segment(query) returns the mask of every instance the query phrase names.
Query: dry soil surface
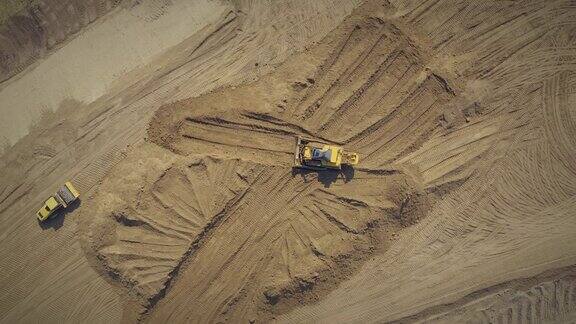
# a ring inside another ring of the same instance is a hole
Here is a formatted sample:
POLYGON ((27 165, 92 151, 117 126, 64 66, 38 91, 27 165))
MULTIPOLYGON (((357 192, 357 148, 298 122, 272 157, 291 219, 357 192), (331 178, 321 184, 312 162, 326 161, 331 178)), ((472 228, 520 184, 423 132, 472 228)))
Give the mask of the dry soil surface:
MULTIPOLYGON (((576 9, 573 1, 370 1, 361 4, 343 1, 209 2, 192 11, 202 15, 184 40, 174 37, 123 76, 107 75, 110 85, 95 96, 65 97, 56 113, 45 113, 40 123, 2 155, 2 184, 0 188, 1 258, 5 274, 0 280, 1 321, 248 322, 465 322, 482 323, 567 322, 576 320, 576 9), (339 145, 361 154, 360 165, 337 172, 313 172, 291 169, 296 136, 339 145), (46 196, 66 179, 72 179, 84 195, 79 206, 43 225, 31 217, 46 196)), ((55 57, 74 44, 80 35, 0 90, 0 101, 10 97, 9 86, 22 82, 18 89, 26 89, 26 78, 46 64, 55 57)), ((100 25, 143 9, 137 6, 114 9, 100 25)), ((115 36, 103 29, 92 40, 115 36)), ((159 24, 163 14, 142 24, 159 24)), ((167 13, 178 1, 162 7, 167 13)))
POLYGON ((182 98, 198 95, 219 87, 252 80, 269 71, 291 54, 319 40, 347 16, 358 3, 347 1, 330 1, 266 3, 249 1, 222 2, 210 0, 209 5, 224 9, 208 11, 209 6, 191 12, 187 1, 151 1, 139 1, 134 7, 120 7, 67 40, 61 48, 18 75, 2 83, 0 92, 3 129, 1 136, 12 139, 14 128, 20 140, 6 151, 0 160, 0 217, 4 226, 0 232, 2 275, 0 279, 0 317, 2 322, 116 322, 122 319, 125 291, 117 289, 94 269, 82 247, 79 214, 106 173, 124 156, 126 151, 144 139, 149 118, 160 105, 182 98), (66 180, 71 180, 82 193, 81 202, 75 209, 44 224, 39 224, 33 216, 46 198, 66 180), (147 39, 158 54, 136 63, 134 70, 109 75, 138 55, 142 39, 147 39), (107 54, 115 54, 115 47, 126 47, 122 55, 101 61, 90 54, 95 44, 104 44, 107 54), (101 86, 98 75, 105 76, 111 83, 104 93, 91 98, 92 85, 101 86), (173 32, 186 27, 191 27, 176 44, 162 42, 173 38, 173 32), (50 109, 42 110, 27 102, 14 101, 14 96, 47 104, 50 109), (138 37, 118 39, 119 30, 136 30, 138 37), (28 135, 22 136, 34 120, 40 120, 28 135), (55 71, 51 77, 39 83, 34 82, 51 71, 55 71), (59 97, 66 99, 51 106, 50 98, 59 97), (45 88, 52 90, 44 96, 34 92, 45 88), (87 93, 79 92, 85 81, 89 84, 87 93), (75 59, 82 64, 69 64, 75 59), (38 109, 29 114, 27 109, 38 109))

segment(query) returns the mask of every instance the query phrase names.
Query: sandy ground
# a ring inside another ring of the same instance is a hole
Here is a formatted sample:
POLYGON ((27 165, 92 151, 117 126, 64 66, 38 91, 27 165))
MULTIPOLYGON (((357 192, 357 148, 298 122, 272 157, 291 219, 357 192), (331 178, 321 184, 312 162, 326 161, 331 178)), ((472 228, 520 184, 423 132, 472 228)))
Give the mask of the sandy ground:
MULTIPOLYGON (((224 85, 250 80, 268 71, 292 53, 321 38, 353 10, 354 3, 348 2, 319 1, 312 3, 285 2, 281 4, 241 2, 225 3, 227 9, 220 12, 215 21, 190 35, 175 47, 165 48, 163 55, 153 58, 145 65, 115 79, 106 94, 91 102, 85 97, 63 100, 57 114, 45 113, 41 123, 3 155, 1 165, 0 214, 5 226, 0 235, 4 273, 1 280, 0 313, 4 322, 43 320, 53 322, 97 321, 102 322, 119 321, 122 317, 123 300, 119 296, 126 293, 116 289, 94 271, 82 251, 78 233, 79 213, 84 202, 77 209, 42 226, 32 217, 47 196, 64 181, 72 179, 88 202, 92 190, 102 179, 106 172, 118 162, 128 148, 143 140, 149 118, 158 107, 173 100, 198 95, 224 85), (283 16, 273 15, 278 11, 286 12, 283 16)), ((74 38, 60 50, 72 45, 79 38, 74 38)), ((3 91, 0 95, 3 100, 11 100, 3 91)), ((116 14, 133 16, 130 10, 116 14)), ((65 79, 57 78, 48 83, 59 83, 65 79)), ((113 41, 117 36, 113 33, 108 35, 113 41)), ((48 58, 28 74, 46 63, 48 58)), ((2 109, 9 111, 10 107, 2 105, 2 109)), ((18 118, 9 123, 19 123, 18 118)), ((7 138, 10 133, 1 133, 7 138)), ((74 83, 74 79, 63 83, 74 83)))
MULTIPOLYGON (((14 100, 13 92, 36 102, 54 102, 36 127, 13 138, 19 141, 1 157, 0 208, 3 276, 0 280, 1 321, 248 322, 468 322, 479 323, 568 322, 576 319, 576 96, 576 8, 571 1, 398 1, 355 3, 345 1, 209 2, 187 12, 177 1, 163 8, 153 1, 112 11, 34 67, 3 84, 0 100, 14 100), (340 145, 360 153, 361 165, 338 172, 304 172, 291 170, 294 138, 298 135, 340 145), (72 179, 84 195, 79 207, 44 224, 38 224, 32 216, 45 197, 66 179, 72 179), (145 26, 149 32, 128 38, 117 51, 106 51, 114 65, 80 53, 92 43, 118 43, 119 36, 109 31, 116 23, 136 32, 145 26), (76 83, 83 69, 61 58, 77 56, 101 72, 76 83), (169 37, 161 36, 164 30, 187 15, 195 16, 169 37), (50 82, 56 94, 44 98, 28 89, 50 82), (46 71, 70 66, 69 74, 59 73, 66 82, 54 82, 46 71), (161 8, 163 14, 151 19, 135 19, 142 11, 161 8)), ((27 120, 2 103, 8 117, 2 121, 20 130, 38 119, 39 110, 31 110, 27 120)))

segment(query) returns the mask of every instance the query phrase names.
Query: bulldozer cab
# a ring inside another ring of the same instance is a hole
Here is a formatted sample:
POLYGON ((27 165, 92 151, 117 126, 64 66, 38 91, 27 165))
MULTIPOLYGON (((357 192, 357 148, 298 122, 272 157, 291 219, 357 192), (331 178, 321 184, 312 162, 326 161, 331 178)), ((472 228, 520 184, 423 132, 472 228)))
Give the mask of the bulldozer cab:
POLYGON ((358 163, 358 153, 346 152, 342 147, 320 143, 314 143, 309 140, 304 140, 298 137, 296 142, 295 159, 295 167, 302 168, 306 168, 319 170, 330 169, 341 169, 342 164, 355 165, 358 163))
POLYGON ((313 160, 314 159, 322 160, 327 162, 334 163, 337 161, 337 154, 336 150, 332 149, 328 149, 324 150, 318 148, 314 148, 312 156, 313 160))
POLYGON ((321 165, 334 168, 339 168, 341 163, 342 149, 338 147, 325 145, 321 148, 314 148, 312 156, 312 159, 321 161, 321 165))

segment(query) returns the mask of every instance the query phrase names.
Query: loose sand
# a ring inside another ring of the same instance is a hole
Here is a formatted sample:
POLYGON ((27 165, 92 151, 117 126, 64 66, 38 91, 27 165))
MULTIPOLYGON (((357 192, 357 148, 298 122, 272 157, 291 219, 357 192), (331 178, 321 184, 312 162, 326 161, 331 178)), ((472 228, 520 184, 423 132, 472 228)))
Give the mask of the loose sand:
MULTIPOLYGON (((41 123, 5 153, 1 160, 0 215, 2 222, 0 257, 6 271, 0 282, 1 321, 254 322, 275 320, 283 322, 564 322, 576 319, 576 88, 576 8, 571 1, 367 1, 363 4, 333 1, 292 1, 274 4, 258 2, 208 2, 211 15, 178 36, 149 41, 161 45, 121 77, 107 76, 109 84, 93 97, 63 97, 56 113, 45 113, 41 123), (305 172, 292 169, 294 138, 299 135, 344 146, 361 154, 361 165, 338 172, 305 172), (72 179, 84 195, 79 208, 39 226, 32 216, 45 197, 66 179, 72 179)), ((0 100, 7 100, 9 87, 25 79, 70 47, 100 29, 110 28, 107 22, 147 7, 120 7, 30 70, 0 91, 0 100)), ((152 1, 140 5, 171 11, 152 1)), ((43 99, 24 91, 35 101, 43 99)))

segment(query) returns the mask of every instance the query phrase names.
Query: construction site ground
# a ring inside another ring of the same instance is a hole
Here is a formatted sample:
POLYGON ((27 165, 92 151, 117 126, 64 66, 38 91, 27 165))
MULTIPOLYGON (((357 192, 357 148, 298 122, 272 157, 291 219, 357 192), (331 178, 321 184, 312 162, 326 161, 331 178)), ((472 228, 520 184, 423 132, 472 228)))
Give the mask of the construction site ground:
POLYGON ((0 144, 4 145, 0 161, 0 323, 35 322, 178 323, 191 322, 380 323, 384 322, 485 323, 562 323, 576 320, 576 4, 571 0, 533 1, 411 0, 217 1, 10 0, 0 17, 0 144), (294 144, 298 136, 343 147, 360 155, 360 164, 337 171, 294 170, 294 144), (45 199, 66 181, 71 181, 81 194, 79 203, 41 224, 34 215, 45 199))

